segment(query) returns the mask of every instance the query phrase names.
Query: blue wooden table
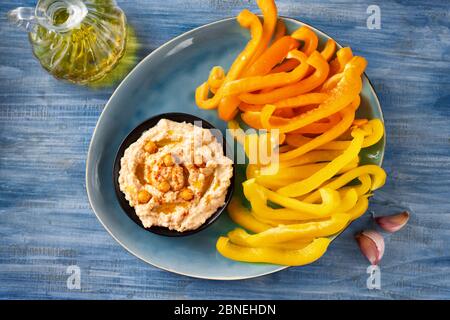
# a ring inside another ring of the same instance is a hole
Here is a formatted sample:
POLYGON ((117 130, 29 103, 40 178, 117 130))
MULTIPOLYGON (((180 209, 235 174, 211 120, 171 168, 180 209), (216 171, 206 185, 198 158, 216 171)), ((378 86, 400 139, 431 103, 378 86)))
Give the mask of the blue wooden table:
MULTIPOLYGON (((307 267, 293 268, 274 274, 250 280, 231 282, 198 280, 168 273, 146 264, 128 253, 105 231, 90 208, 85 191, 85 159, 91 136, 100 113, 117 84, 93 88, 77 86, 55 80, 42 69, 32 55, 26 35, 8 24, 6 12, 18 5, 17 1, 1 0, 0 9, 0 298, 137 299, 211 299, 305 299, 450 298, 450 4, 448 0, 434 1, 399 0, 395 1, 348 0, 334 1, 278 1, 279 14, 299 19, 318 27, 369 60, 367 73, 379 95, 385 117, 388 140, 384 164, 389 177, 386 185, 375 197, 370 209, 377 214, 388 214, 407 208, 413 214, 409 224, 400 232, 386 236, 386 252, 381 264, 381 289, 368 290, 366 284, 368 263, 360 253, 352 235, 359 230, 374 227, 368 213, 334 242, 321 260, 307 267), (381 29, 368 29, 367 24, 367 7, 377 3, 381 13, 381 29), (77 266, 81 273, 80 289, 67 285, 69 266, 77 266)), ((253 0, 187 0, 149 1, 119 1, 136 33, 136 57, 129 57, 129 63, 134 64, 169 39, 193 28, 222 18, 236 15, 243 8, 257 9, 253 0)), ((23 5, 33 5, 34 1, 22 0, 23 5)))

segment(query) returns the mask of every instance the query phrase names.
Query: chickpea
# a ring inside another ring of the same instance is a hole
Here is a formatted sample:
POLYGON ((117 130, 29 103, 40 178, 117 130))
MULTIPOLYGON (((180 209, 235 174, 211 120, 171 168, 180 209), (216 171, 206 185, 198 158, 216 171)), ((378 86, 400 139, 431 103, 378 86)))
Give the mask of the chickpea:
POLYGON ((151 197, 151 195, 148 191, 144 190, 140 190, 138 194, 138 202, 142 204, 144 204, 150 201, 151 197))
POLYGON ((194 195, 193 191, 187 188, 184 188, 180 193, 181 198, 184 200, 189 201, 193 199, 194 195))
POLYGON ((147 142, 144 146, 144 150, 149 153, 152 154, 156 152, 158 148, 157 149, 157 145, 151 140, 147 142))
POLYGON ((165 166, 170 167, 168 166, 172 166, 174 165, 174 161, 172 156, 171 154, 167 154, 163 157, 163 161, 165 165, 165 166))
POLYGON ((163 192, 164 193, 168 192, 170 189, 170 185, 167 181, 163 180, 165 181, 160 182, 157 187, 159 191, 163 192))

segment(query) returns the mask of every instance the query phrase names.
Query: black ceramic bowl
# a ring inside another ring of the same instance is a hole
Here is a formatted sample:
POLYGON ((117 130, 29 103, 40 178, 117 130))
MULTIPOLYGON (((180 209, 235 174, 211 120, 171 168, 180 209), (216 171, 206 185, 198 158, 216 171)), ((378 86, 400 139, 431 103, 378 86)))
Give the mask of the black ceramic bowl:
MULTIPOLYGON (((202 128, 211 129, 217 129, 208 122, 198 117, 189 114, 179 113, 166 113, 164 114, 160 114, 145 121, 132 130, 122 142, 117 152, 113 169, 113 179, 116 195, 122 208, 133 221, 141 227, 150 232, 160 235, 173 237, 177 237, 191 235, 204 229, 213 223, 220 215, 224 210, 230 201, 232 196, 234 185, 235 166, 233 164, 233 174, 230 185, 227 192, 224 205, 218 208, 216 212, 211 216, 198 228, 194 230, 189 230, 184 232, 180 232, 163 227, 157 227, 145 228, 136 214, 134 209, 129 204, 124 195, 120 189, 118 180, 120 168, 120 161, 123 156, 126 149, 141 137, 142 133, 155 126, 160 119, 166 119, 178 122, 184 122, 188 123, 201 122, 202 128)), ((214 131, 212 131, 218 142, 222 144, 225 155, 231 153, 226 153, 228 146, 225 140, 225 135, 218 136, 214 131)))

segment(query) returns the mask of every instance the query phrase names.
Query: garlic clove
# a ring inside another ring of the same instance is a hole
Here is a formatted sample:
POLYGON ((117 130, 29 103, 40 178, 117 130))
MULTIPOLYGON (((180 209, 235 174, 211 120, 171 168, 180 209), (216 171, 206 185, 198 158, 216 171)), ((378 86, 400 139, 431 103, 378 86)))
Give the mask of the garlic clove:
POLYGON ((399 230, 405 226, 408 221, 410 216, 409 212, 405 211, 398 214, 387 216, 379 217, 375 218, 375 220, 380 227, 384 230, 388 232, 395 232, 399 230))
POLYGON ((385 246, 384 240, 381 234, 376 231, 372 230, 366 230, 356 234, 355 238, 359 245, 361 251, 365 257, 369 260, 372 265, 377 265, 380 261, 383 256, 384 252, 385 246))

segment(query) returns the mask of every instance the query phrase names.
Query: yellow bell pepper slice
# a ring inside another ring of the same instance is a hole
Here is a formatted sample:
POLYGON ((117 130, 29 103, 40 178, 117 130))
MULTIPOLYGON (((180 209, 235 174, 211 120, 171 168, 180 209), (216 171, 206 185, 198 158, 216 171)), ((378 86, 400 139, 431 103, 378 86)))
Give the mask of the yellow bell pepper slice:
POLYGON ((232 221, 250 231, 257 233, 270 229, 272 226, 264 223, 254 218, 246 208, 242 206, 241 201, 237 197, 233 197, 227 208, 228 213, 232 221))
MULTIPOLYGON (((321 163, 316 163, 298 166, 283 168, 277 168, 273 167, 274 171, 270 172, 266 170, 261 170, 261 168, 255 168, 247 169, 251 172, 247 175, 247 179, 255 178, 257 183, 265 187, 272 189, 277 189, 294 182, 300 180, 307 178, 313 174, 326 166, 329 162, 323 162, 321 163)), ((356 158, 341 169, 338 174, 346 172, 358 166, 359 158, 356 158)))
MULTIPOLYGON (((253 206, 253 199, 265 201, 269 200, 286 208, 298 211, 303 214, 310 215, 310 218, 324 217, 328 215, 340 205, 340 197, 338 192, 330 189, 319 189, 322 199, 322 204, 317 204, 305 203, 295 199, 283 196, 266 188, 257 184, 254 179, 244 181, 243 185, 244 193, 253 206)), ((297 213, 290 215, 280 215, 274 214, 273 211, 264 213, 264 218, 279 220, 296 220, 298 216, 297 213)), ((276 211, 280 209, 272 209, 276 211)))
POLYGON ((274 169, 279 168, 284 168, 288 167, 297 166, 319 162, 330 161, 337 157, 338 155, 342 154, 342 150, 314 150, 293 159, 272 164, 268 166, 261 167, 261 174, 264 174, 264 171, 269 172, 274 172, 274 169))
MULTIPOLYGON (((373 178, 371 180, 372 184, 370 188, 373 191, 383 186, 386 180, 386 174, 384 170, 380 167, 376 165, 363 165, 349 171, 343 174, 337 178, 330 182, 324 184, 320 187, 324 188, 328 188, 336 190, 346 185, 351 181, 363 175, 368 174, 373 178)), ((318 191, 314 191, 314 192, 304 199, 303 201, 312 203, 320 199, 320 194, 318 191)))
POLYGON ((349 188, 349 189, 339 192, 341 199, 340 205, 335 209, 335 212, 346 212, 350 210, 356 205, 358 200, 358 196, 357 191, 353 188, 349 188))
POLYGON ((325 220, 301 223, 300 224, 284 225, 269 229, 260 233, 250 235, 246 233, 242 235, 239 241, 249 247, 263 247, 270 243, 278 243, 305 238, 322 237, 333 235, 339 232, 346 227, 350 219, 350 214, 338 213, 331 216, 331 218, 325 220))
POLYGON ((363 125, 362 128, 363 130, 369 127, 370 127, 371 131, 371 133, 369 136, 365 137, 363 144, 363 148, 366 148, 371 146, 375 144, 379 141, 380 141, 384 134, 384 126, 381 120, 379 119, 373 119, 368 121, 368 123, 363 125))
POLYGON ((358 197, 363 195, 369 192, 371 187, 371 179, 370 175, 366 174, 364 174, 360 176, 359 175, 358 179, 360 182, 360 184, 346 187, 343 187, 338 190, 340 193, 349 189, 354 189, 357 193, 358 197))
POLYGON ((331 213, 340 203, 340 197, 338 192, 330 189, 320 189, 322 200, 322 204, 315 204, 305 203, 298 200, 285 197, 278 195, 274 192, 255 183, 254 178, 243 183, 243 190, 246 197, 251 203, 253 213, 257 218, 279 220, 309 220, 317 218, 325 217, 331 213), (267 204, 267 200, 271 200, 273 202, 284 206, 286 208, 276 209, 270 208, 267 204))
POLYGON ((220 237, 217 242, 216 245, 217 250, 225 257, 233 260, 247 262, 257 262, 270 263, 291 266, 299 266, 309 264, 320 258, 326 251, 331 240, 324 238, 315 239, 312 243, 304 248, 296 250, 291 250, 272 248, 250 248, 238 246, 231 243, 227 237, 220 237))
MULTIPOLYGON (((315 239, 311 238, 306 239, 300 239, 287 242, 279 243, 268 243, 264 246, 270 248, 289 249, 300 249, 310 244, 315 239)), ((246 246, 245 242, 240 241, 247 237, 248 233, 244 230, 239 228, 237 228, 226 234, 232 243, 242 246, 246 246)))
POLYGON ((218 89, 216 93, 212 98, 208 98, 209 90, 208 82, 205 82, 196 89, 195 96, 196 104, 203 109, 213 109, 217 107, 223 96, 222 91, 223 84, 224 84, 228 81, 235 80, 248 64, 250 58, 254 56, 262 37, 263 31, 261 23, 257 16, 245 8, 237 17, 238 22, 244 27, 250 28, 251 38, 244 50, 240 53, 231 66, 223 82, 222 86, 218 89))
POLYGON ((351 217, 350 219, 351 221, 355 220, 364 214, 367 210, 369 206, 369 204, 368 195, 364 195, 359 197, 357 202, 355 206, 352 209, 347 212, 351 217))
POLYGON ((286 186, 279 189, 276 191, 279 193, 286 196, 295 197, 303 195, 317 188, 330 178, 337 174, 342 168, 356 157, 357 157, 361 149, 364 137, 362 130, 356 128, 352 133, 353 139, 348 149, 347 149, 339 156, 330 162, 327 166, 306 179, 286 186))

